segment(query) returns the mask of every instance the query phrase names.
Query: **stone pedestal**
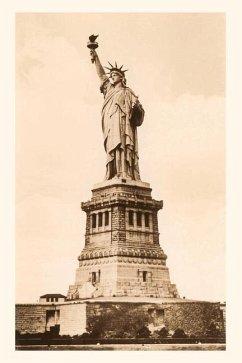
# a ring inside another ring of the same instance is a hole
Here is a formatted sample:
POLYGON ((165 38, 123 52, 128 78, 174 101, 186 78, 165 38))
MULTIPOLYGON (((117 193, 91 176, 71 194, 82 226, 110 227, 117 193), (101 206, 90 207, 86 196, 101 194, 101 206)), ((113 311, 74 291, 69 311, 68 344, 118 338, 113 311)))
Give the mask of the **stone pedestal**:
POLYGON ((176 286, 170 282, 169 271, 166 265, 166 257, 159 243, 159 237, 157 213, 163 206, 163 202, 152 199, 150 184, 126 179, 112 179, 94 186, 91 200, 81 204, 82 209, 87 214, 86 225, 85 246, 78 258, 79 262, 79 267, 76 272, 75 284, 69 287, 68 299, 87 298, 102 296, 124 296, 157 297, 179 297, 176 286))

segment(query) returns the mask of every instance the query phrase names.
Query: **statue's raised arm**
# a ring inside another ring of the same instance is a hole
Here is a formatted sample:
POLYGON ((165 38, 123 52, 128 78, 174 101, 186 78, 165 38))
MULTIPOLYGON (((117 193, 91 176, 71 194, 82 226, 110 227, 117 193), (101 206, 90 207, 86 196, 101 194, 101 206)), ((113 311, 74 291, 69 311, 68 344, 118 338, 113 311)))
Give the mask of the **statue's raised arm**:
POLYGON ((95 63, 97 73, 100 78, 101 79, 102 79, 104 75, 105 77, 105 72, 103 67, 99 59, 97 52, 95 50, 91 50, 90 52, 91 58, 91 60, 95 60, 92 62, 95 63))
POLYGON ((144 111, 137 97, 131 89, 126 86, 125 72, 128 70, 122 70, 123 66, 118 67, 116 61, 114 66, 109 62, 110 67, 107 67, 109 76, 106 74, 97 54, 96 49, 99 45, 96 41, 97 36, 93 35, 88 38, 90 39, 86 46, 90 49, 91 61, 95 64, 97 73, 101 81, 101 85, 100 89, 104 96, 104 104, 102 110, 102 126, 104 138, 104 145, 107 156, 106 163, 106 175, 105 179, 122 178, 136 180, 140 180, 138 161, 138 150, 137 127, 142 124, 144 116, 144 111))
POLYGON ((97 39, 98 35, 92 35, 89 37, 89 41, 87 45, 87 46, 90 50, 90 54, 92 63, 95 63, 97 73, 101 80, 103 79, 103 76, 105 76, 105 72, 103 67, 100 61, 97 53, 95 49, 98 47, 98 43, 96 41, 96 37, 97 39))

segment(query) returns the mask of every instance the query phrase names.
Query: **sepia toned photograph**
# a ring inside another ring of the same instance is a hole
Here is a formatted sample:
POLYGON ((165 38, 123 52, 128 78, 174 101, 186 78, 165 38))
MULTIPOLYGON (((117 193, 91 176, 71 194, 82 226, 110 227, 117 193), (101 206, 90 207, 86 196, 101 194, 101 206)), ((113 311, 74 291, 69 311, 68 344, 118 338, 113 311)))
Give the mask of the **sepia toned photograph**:
POLYGON ((16 169, 16 273, 15 316, 16 350, 103 350, 134 351, 187 350, 220 351, 226 349, 225 232, 225 187, 226 17, 224 12, 130 13, 44 13, 18 12, 15 17, 15 65, 16 109, 15 149, 16 169))

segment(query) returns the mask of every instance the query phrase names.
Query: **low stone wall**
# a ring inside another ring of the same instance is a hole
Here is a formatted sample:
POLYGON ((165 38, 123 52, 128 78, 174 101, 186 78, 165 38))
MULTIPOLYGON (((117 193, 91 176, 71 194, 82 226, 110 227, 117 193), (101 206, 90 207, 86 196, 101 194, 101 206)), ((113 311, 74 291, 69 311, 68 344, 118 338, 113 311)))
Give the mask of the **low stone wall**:
POLYGON ((216 324, 222 332, 223 324, 221 317, 220 308, 220 303, 202 302, 182 302, 173 304, 165 303, 161 305, 164 307, 165 312, 165 316, 164 323, 169 329, 174 330, 178 328, 182 328, 187 334, 193 334, 197 335, 204 334, 212 322, 216 324))
POLYGON ((83 334, 86 330, 86 304, 84 303, 74 303, 76 304, 61 305, 60 308, 60 317, 59 321, 60 327, 60 335, 71 335, 69 336, 79 335, 83 334))
POLYGON ((115 301, 100 301, 92 299, 83 301, 73 301, 69 303, 61 304, 20 304, 16 305, 16 329, 21 333, 41 333, 45 332, 47 324, 46 318, 49 314, 50 310, 58 310, 58 320, 53 321, 53 326, 57 323, 60 327, 60 335, 81 335, 86 331, 101 330, 105 333, 111 331, 116 332, 123 331, 128 332, 134 337, 140 328, 151 325, 156 328, 164 326, 169 330, 183 329, 187 335, 203 335, 209 327, 211 323, 215 323, 222 332, 223 328, 223 321, 219 303, 214 303, 198 301, 189 301, 178 299, 173 301, 155 302, 143 302, 119 301, 117 297, 115 301))
POLYGON ((46 330, 49 331, 51 326, 60 325, 60 335, 80 335, 86 331, 86 304, 81 302, 76 303, 62 304, 16 304, 16 330, 21 333, 44 333, 46 330), (54 319, 54 315, 48 319, 49 311, 57 312, 58 319, 54 319))
POLYGON ((87 303, 87 327, 90 331, 96 328, 106 331, 129 331, 134 334, 138 329, 151 324, 155 327, 164 326, 169 330, 174 331, 179 328, 183 329, 187 335, 203 335, 206 331, 212 322, 216 324, 222 332, 223 322, 221 318, 220 303, 200 302, 190 302, 182 300, 177 302, 157 303, 142 303, 120 302, 116 303, 106 302, 99 302, 87 303))
POLYGON ((46 310, 50 310, 54 308, 47 305, 39 304, 17 304, 16 306, 15 321, 16 326, 16 330, 22 333, 44 333, 46 329, 46 310))

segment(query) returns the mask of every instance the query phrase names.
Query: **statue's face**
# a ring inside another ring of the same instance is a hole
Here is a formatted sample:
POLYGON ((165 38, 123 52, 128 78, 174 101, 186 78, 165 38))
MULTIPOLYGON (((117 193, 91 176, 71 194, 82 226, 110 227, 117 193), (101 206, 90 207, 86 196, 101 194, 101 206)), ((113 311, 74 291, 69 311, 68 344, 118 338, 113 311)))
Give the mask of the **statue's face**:
POLYGON ((121 82, 122 80, 122 76, 118 73, 114 71, 114 72, 111 73, 111 78, 112 80, 114 85, 121 82))

